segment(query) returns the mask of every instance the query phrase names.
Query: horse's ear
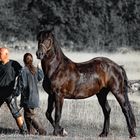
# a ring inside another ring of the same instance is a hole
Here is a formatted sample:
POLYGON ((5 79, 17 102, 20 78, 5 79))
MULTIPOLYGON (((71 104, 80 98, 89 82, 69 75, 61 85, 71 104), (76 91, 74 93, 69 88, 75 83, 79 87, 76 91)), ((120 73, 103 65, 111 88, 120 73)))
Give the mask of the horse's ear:
POLYGON ((48 36, 49 38, 53 38, 53 33, 51 32, 49 32, 48 36))
POLYGON ((37 38, 36 38, 38 41, 43 31, 41 31, 37 34, 37 38))

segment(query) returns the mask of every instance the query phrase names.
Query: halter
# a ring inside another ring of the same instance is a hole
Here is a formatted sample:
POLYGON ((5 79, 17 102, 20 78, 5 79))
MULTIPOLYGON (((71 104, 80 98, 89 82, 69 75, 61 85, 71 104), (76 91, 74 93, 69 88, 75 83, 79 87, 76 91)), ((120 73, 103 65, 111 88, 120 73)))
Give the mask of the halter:
POLYGON ((40 42, 40 46, 42 46, 42 47, 45 51, 46 52, 50 50, 51 49, 51 45, 49 45, 49 48, 46 48, 45 44, 41 43, 40 42))

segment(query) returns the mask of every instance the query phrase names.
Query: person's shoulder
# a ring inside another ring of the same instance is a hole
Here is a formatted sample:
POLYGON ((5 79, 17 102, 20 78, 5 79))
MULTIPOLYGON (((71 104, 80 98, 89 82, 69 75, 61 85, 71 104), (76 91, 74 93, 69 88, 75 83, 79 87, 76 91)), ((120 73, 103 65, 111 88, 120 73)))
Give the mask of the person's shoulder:
POLYGON ((10 59, 10 63, 15 67, 23 68, 22 67, 21 65, 18 61, 10 59))
POLYGON ((20 66, 19 62, 18 62, 15 60, 10 59, 10 62, 14 64, 19 64, 20 66))

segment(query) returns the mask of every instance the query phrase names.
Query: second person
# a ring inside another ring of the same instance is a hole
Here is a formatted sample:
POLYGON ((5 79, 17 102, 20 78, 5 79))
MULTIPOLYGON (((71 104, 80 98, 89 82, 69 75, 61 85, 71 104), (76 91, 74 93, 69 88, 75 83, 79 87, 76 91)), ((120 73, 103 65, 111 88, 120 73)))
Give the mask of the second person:
POLYGON ((24 116, 27 127, 29 134, 36 134, 36 132, 40 135, 46 135, 46 132, 41 123, 39 122, 35 113, 35 108, 39 107, 39 95, 37 83, 43 79, 43 73, 41 69, 37 68, 33 65, 33 58, 32 54, 28 53, 26 53, 23 58, 23 60, 25 65, 22 69, 20 74, 18 78, 16 91, 17 95, 21 94, 21 99, 20 106, 23 107, 24 111, 24 116))

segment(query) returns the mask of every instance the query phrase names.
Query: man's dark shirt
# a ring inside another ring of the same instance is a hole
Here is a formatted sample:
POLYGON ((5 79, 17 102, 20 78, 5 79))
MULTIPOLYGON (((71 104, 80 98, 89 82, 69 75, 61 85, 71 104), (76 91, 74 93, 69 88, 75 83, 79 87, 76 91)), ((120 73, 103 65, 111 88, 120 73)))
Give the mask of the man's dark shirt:
POLYGON ((16 77, 18 76, 20 71, 22 67, 17 61, 11 60, 8 63, 4 64, 3 65, 1 61, 0 63, 0 98, 4 98, 10 96, 12 93, 14 86, 16 77))

